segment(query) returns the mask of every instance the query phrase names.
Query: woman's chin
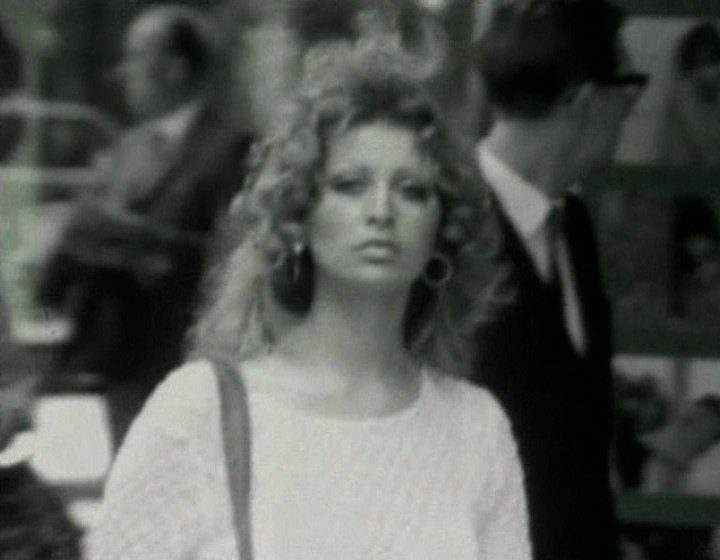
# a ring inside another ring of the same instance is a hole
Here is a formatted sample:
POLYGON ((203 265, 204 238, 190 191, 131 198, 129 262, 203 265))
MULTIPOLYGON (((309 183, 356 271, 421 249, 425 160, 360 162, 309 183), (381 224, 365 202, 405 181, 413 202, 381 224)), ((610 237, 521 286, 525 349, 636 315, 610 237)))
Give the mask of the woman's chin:
POLYGON ((396 271, 378 268, 373 269, 367 269, 351 276, 349 275, 336 279, 346 287, 356 293, 379 294, 390 294, 401 293, 409 291, 414 280, 398 274, 396 271))

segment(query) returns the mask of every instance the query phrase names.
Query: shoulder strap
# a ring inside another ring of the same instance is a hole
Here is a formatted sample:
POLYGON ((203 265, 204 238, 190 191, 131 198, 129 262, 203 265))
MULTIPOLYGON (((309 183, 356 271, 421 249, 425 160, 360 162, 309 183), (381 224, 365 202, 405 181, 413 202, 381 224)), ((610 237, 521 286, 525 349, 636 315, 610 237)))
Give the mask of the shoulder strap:
POLYGON ((221 418, 226 465, 230 489, 238 556, 238 560, 252 560, 251 524, 250 519, 250 481, 251 477, 250 444, 250 421, 245 387, 237 370, 228 364, 215 362, 214 369, 216 375, 221 407, 221 418))

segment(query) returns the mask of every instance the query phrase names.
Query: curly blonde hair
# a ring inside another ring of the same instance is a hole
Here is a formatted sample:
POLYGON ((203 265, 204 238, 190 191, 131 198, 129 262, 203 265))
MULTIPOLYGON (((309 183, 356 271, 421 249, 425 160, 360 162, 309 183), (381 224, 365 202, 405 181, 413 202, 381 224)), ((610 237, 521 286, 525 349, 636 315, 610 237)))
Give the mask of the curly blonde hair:
POLYGON ((450 131, 427 92, 411 58, 393 45, 338 45, 316 51, 306 66, 306 80, 281 129, 255 148, 253 171, 227 220, 225 245, 232 248, 229 257, 211 273, 207 303, 193 331, 194 352, 214 360, 237 360, 265 345, 271 344, 289 321, 301 319, 313 303, 313 263, 309 251, 296 252, 307 218, 322 194, 319 177, 323 170, 330 140, 335 134, 363 124, 381 121, 401 126, 416 132, 418 150, 432 161, 437 171, 436 187, 441 205, 441 219, 435 248, 448 259, 453 273, 442 285, 434 286, 420 279, 413 283, 404 320, 404 340, 412 358, 450 374, 464 375, 471 365, 471 337, 477 325, 491 313, 501 275, 493 260, 494 246, 486 187, 477 168, 473 152, 450 131))

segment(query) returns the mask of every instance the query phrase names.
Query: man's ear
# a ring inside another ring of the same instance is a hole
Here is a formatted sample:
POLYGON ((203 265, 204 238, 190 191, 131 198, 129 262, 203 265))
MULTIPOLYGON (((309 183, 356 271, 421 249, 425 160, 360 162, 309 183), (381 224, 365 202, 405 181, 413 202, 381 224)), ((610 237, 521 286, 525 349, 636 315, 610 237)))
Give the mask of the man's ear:
POLYGON ((582 122, 588 112, 597 89, 595 85, 589 82, 586 82, 582 84, 568 88, 562 96, 560 100, 559 107, 569 119, 582 122))
POLYGON ((175 85, 187 84, 190 78, 188 64, 181 56, 168 56, 166 62, 166 75, 171 83, 175 85))

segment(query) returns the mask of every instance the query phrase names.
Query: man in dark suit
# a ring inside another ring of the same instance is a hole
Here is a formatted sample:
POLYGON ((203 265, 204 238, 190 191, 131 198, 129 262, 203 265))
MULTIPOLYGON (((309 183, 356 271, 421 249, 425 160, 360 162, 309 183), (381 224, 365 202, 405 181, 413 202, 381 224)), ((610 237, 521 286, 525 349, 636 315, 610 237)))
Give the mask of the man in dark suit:
POLYGON ((609 448, 611 433, 611 347, 610 314, 601 283, 592 224, 576 184, 590 173, 610 163, 622 125, 647 78, 631 69, 619 35, 623 15, 606 0, 532 0, 499 4, 479 45, 479 65, 494 112, 494 127, 478 147, 479 164, 490 189, 500 228, 499 258, 509 264, 507 283, 513 298, 477 333, 478 355, 474 379, 494 392, 511 417, 525 472, 533 544, 536 560, 612 560, 619 557, 609 475, 609 448))
POLYGON ((242 185, 249 137, 234 128, 210 100, 209 86, 214 54, 207 24, 196 11, 176 6, 160 6, 140 14, 127 32, 123 60, 118 70, 130 109, 140 123, 126 132, 98 161, 101 189, 98 200, 84 206, 66 232, 65 248, 72 256, 74 265, 61 267, 48 291, 56 300, 69 294, 68 287, 75 286, 75 316, 78 333, 64 354, 66 368, 100 371, 107 380, 107 399, 114 445, 119 445, 132 419, 159 380, 182 360, 185 335, 192 319, 199 283, 206 260, 208 240, 218 218, 242 185))

